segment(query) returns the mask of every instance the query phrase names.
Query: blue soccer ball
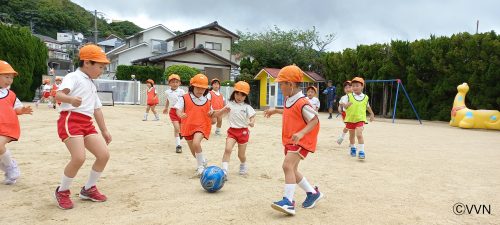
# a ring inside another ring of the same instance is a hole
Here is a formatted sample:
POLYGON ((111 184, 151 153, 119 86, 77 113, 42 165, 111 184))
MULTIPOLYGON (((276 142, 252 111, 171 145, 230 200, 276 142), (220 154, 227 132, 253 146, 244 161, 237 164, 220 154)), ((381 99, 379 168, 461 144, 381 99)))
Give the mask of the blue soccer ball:
POLYGON ((225 175, 222 169, 216 166, 210 166, 205 169, 202 173, 200 180, 202 187, 206 190, 211 193, 215 192, 219 190, 224 186, 225 180, 225 175))

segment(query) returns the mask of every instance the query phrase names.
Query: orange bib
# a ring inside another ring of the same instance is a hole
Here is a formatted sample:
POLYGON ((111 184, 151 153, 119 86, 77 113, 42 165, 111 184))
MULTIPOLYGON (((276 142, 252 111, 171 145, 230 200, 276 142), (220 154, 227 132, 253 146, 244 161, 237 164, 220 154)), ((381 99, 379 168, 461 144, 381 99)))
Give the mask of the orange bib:
POLYGON ((153 86, 151 89, 147 91, 147 104, 150 105, 155 105, 159 103, 158 97, 157 96, 155 92, 155 88, 153 86))
POLYGON ((18 118, 16 113, 13 108, 16 100, 16 94, 9 89, 9 93, 4 98, 0 98, 0 135, 10 137, 16 140, 18 140, 20 136, 20 127, 18 118))
POLYGON ((216 95, 214 91, 210 91, 211 97, 211 102, 213 110, 219 110, 223 108, 224 106, 224 100, 222 94, 218 95, 216 95))
POLYGON ((183 96, 184 104, 184 111, 188 117, 181 119, 181 136, 187 137, 192 135, 197 132, 203 133, 204 137, 208 140, 211 130, 211 119, 208 115, 211 105, 211 101, 209 100, 203 105, 196 105, 191 98, 190 94, 188 93, 183 96))
MULTIPOLYGON (((298 132, 304 128, 307 124, 305 120, 302 115, 302 108, 307 105, 310 105, 309 101, 304 97, 302 97, 295 102, 290 108, 284 107, 283 115, 282 134, 282 141, 283 145, 293 145, 292 135, 298 132)), ((319 122, 309 133, 305 134, 303 138, 296 144, 304 149, 311 152, 315 152, 317 141, 317 136, 319 132, 319 122)))

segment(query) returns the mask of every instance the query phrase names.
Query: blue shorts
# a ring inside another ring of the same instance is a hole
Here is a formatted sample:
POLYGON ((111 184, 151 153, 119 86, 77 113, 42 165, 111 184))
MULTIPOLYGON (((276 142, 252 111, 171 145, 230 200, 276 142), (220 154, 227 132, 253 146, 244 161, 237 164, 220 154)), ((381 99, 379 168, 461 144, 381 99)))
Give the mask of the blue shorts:
POLYGON ((327 100, 327 107, 328 109, 333 108, 334 108, 334 100, 327 100))

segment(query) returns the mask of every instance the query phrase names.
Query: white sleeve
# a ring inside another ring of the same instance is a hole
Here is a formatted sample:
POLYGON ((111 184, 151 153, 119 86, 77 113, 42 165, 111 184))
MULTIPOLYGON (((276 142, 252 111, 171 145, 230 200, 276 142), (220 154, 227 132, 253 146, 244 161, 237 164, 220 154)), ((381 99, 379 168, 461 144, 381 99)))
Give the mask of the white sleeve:
POLYGON ((184 108, 184 98, 182 97, 178 97, 178 101, 177 102, 172 108, 183 110, 184 108))
POLYGON ((67 76, 69 77, 65 77, 65 78, 61 84, 58 90, 60 90, 69 89, 71 94, 73 89, 74 89, 76 85, 76 80, 75 82, 74 76, 67 76))
POLYGON ((211 100, 211 94, 209 91, 206 96, 207 99, 210 100, 211 100))
POLYGON ((305 118, 308 122, 312 120, 314 117, 318 116, 318 115, 317 111, 313 109, 310 105, 305 105, 302 109, 302 114, 303 118, 305 118))
POLYGON ((96 93, 96 99, 94 107, 94 109, 102 108, 102 104, 100 99, 96 93))
POLYGON ((320 102, 319 99, 316 98, 317 111, 318 109, 319 111, 320 106, 320 102))
POLYGON ((254 109, 249 105, 247 105, 247 110, 246 108, 248 118, 255 116, 256 113, 254 109))
POLYGON ((23 105, 19 99, 17 97, 13 108, 16 109, 24 107, 23 106, 23 105))

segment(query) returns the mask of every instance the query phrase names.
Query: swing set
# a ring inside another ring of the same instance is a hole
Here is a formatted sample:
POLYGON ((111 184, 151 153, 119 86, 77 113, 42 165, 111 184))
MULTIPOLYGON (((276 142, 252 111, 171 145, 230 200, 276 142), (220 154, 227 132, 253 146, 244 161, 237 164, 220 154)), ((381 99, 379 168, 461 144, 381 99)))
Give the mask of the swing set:
MULTIPOLYGON (((401 87, 414 112, 416 116, 418 121, 422 124, 422 122, 417 111, 416 110, 401 80, 399 79, 392 79, 388 80, 365 80, 365 84, 372 83, 383 83, 384 87, 384 90, 386 90, 386 86, 387 84, 391 86, 391 91, 389 92, 390 98, 390 107, 393 107, 392 110, 393 111, 392 116, 392 123, 394 123, 396 114, 397 103, 398 101, 398 96, 400 88, 401 87), (393 91, 394 83, 396 83, 396 92, 395 97, 394 104, 392 104, 392 95, 393 91)), ((373 98, 370 98, 370 104, 373 108, 373 98)), ((373 85, 371 85, 371 94, 373 94, 373 85)))

